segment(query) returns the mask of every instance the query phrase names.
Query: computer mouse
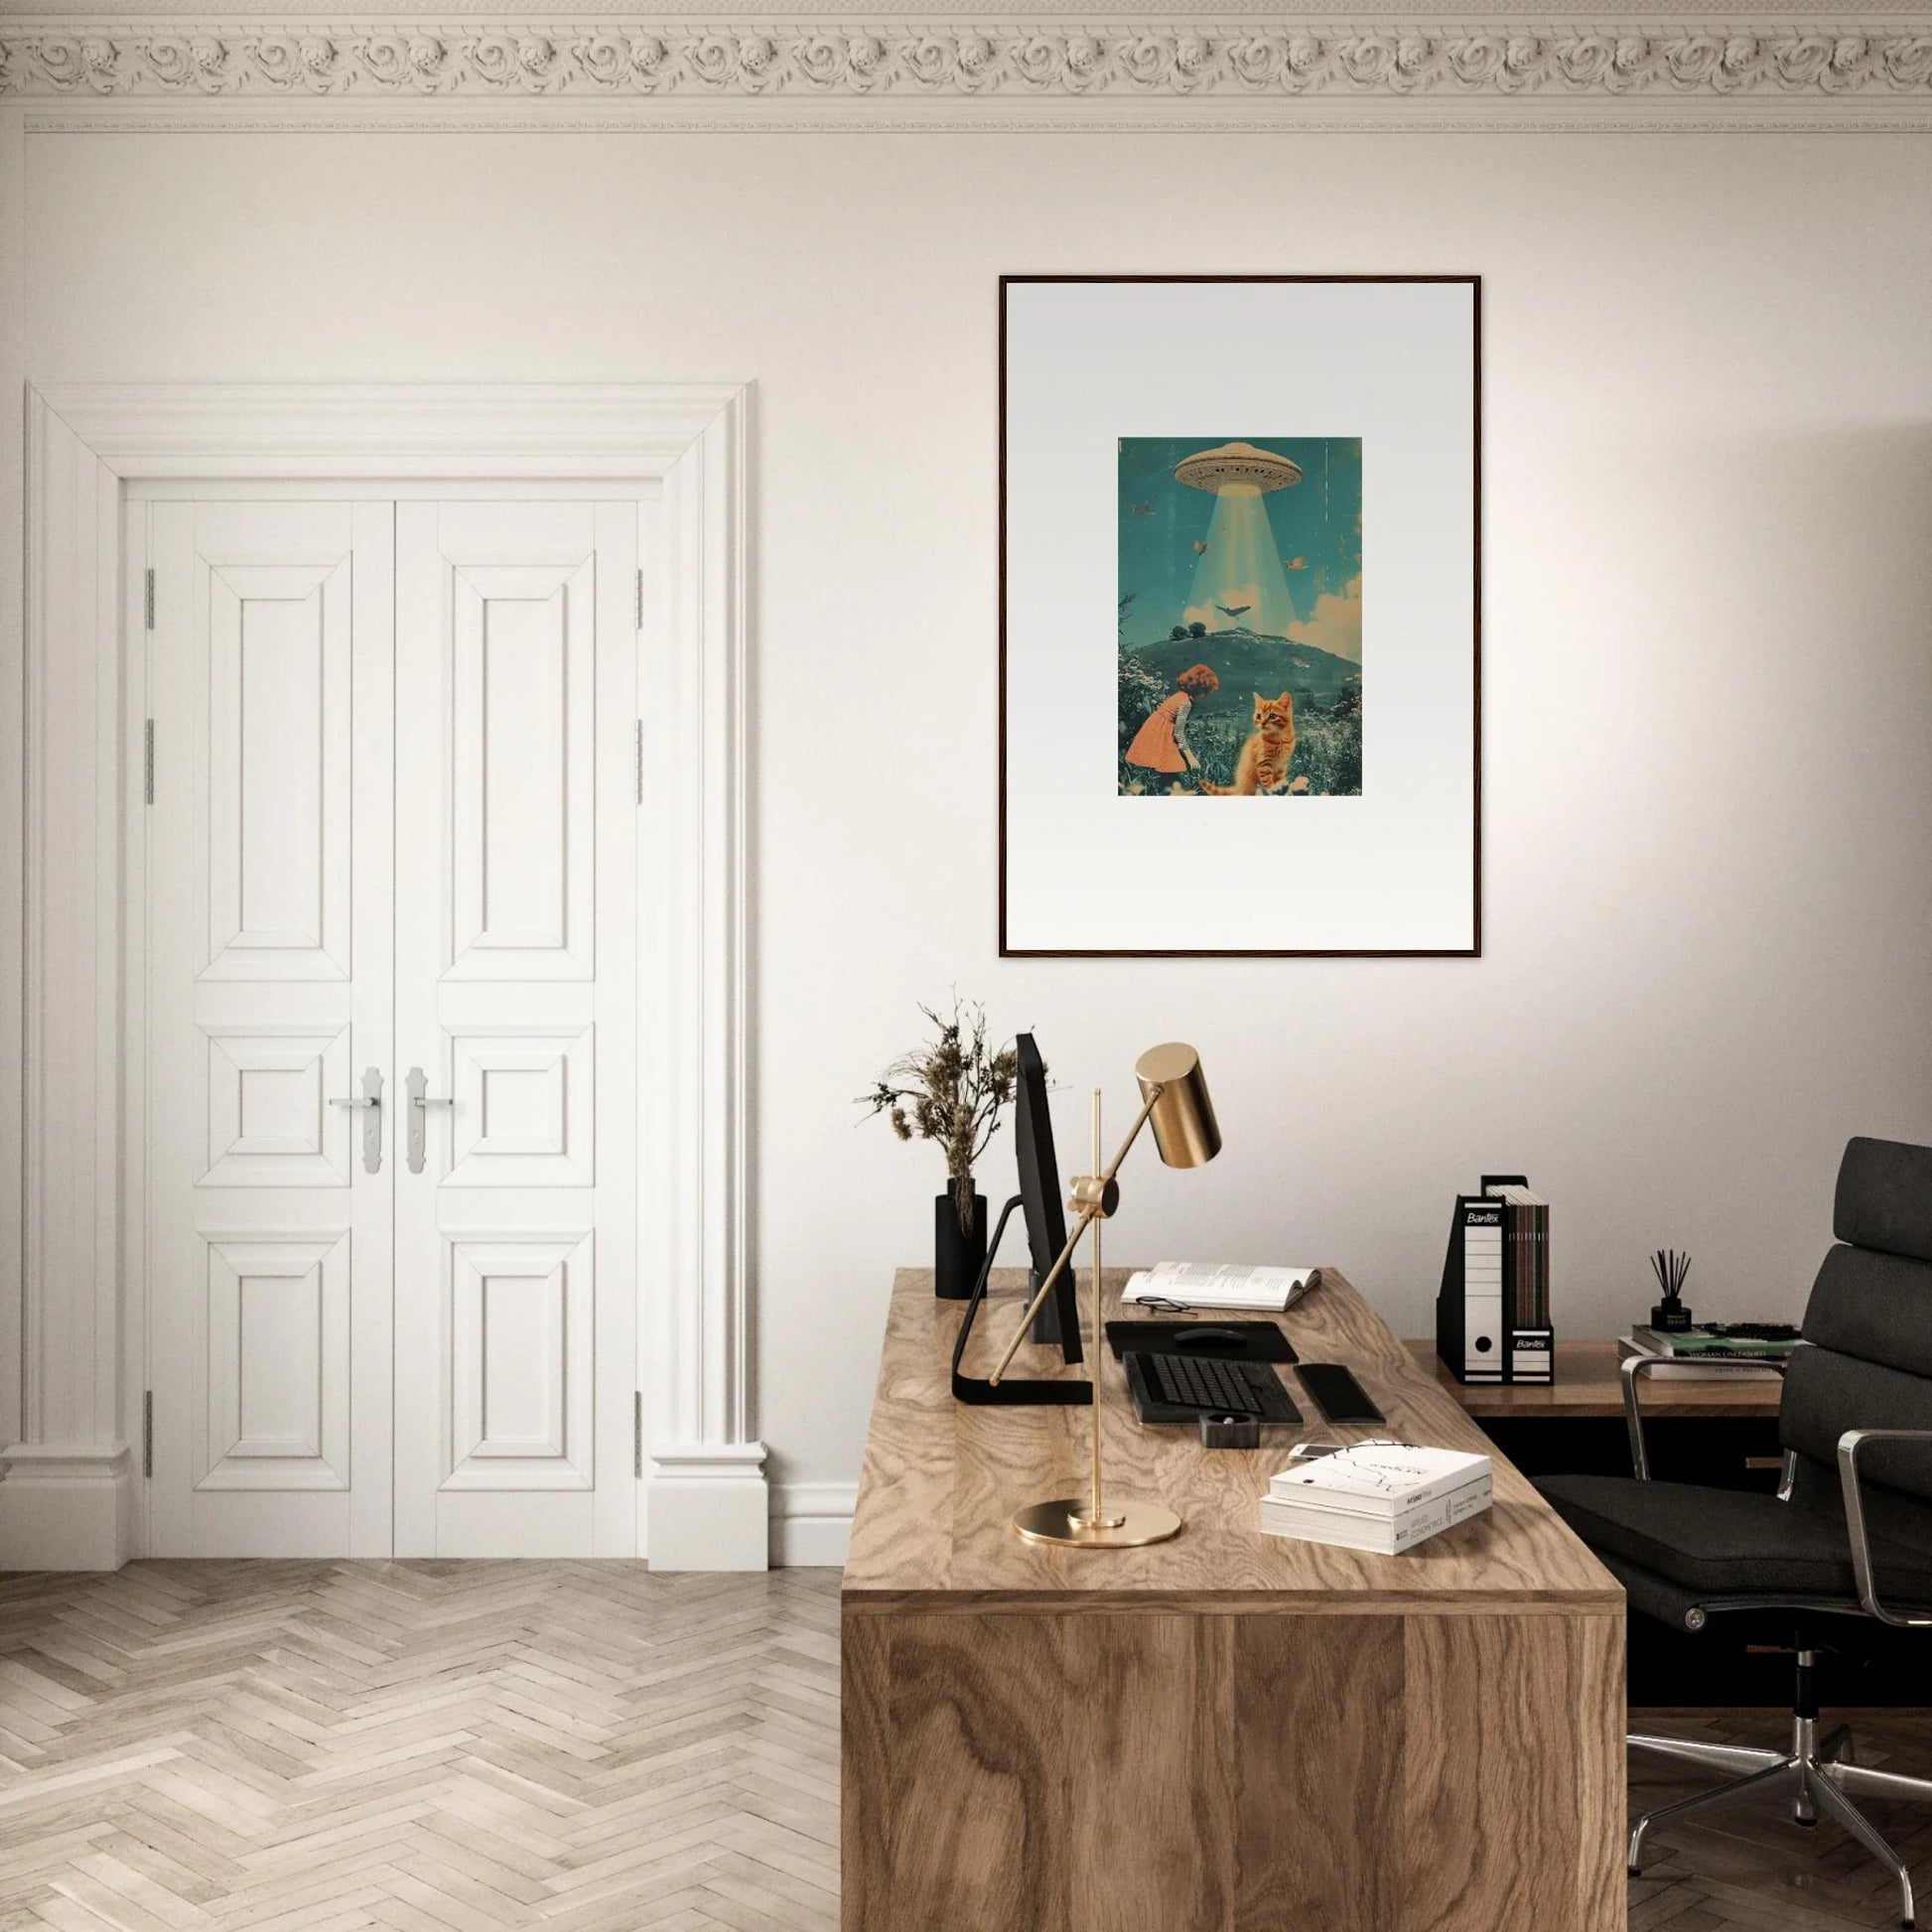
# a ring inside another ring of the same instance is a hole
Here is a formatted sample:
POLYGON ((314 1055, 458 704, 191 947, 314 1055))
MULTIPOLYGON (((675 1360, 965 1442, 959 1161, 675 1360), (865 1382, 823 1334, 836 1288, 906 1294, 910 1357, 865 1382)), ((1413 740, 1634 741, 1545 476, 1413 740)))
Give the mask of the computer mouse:
POLYGON ((1223 1348, 1231 1344, 1238 1348, 1245 1348, 1246 1338, 1239 1329, 1205 1324, 1176 1329, 1173 1334, 1172 1343, 1176 1349, 1207 1350, 1223 1348))

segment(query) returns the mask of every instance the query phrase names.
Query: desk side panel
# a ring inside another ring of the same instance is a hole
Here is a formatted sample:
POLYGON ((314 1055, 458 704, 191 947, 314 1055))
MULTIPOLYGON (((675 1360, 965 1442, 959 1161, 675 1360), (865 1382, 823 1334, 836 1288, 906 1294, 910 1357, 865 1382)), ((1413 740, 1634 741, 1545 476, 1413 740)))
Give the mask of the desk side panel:
POLYGON ((950 1932, 972 1926, 990 1932, 1068 1932, 1069 1848, 1075 1844, 1066 1796, 1077 1752, 1064 1730, 1064 1663, 1055 1620, 1003 1619, 992 1630, 972 1616, 854 1618, 844 1619, 845 1697, 851 1699, 854 1672, 863 1678, 864 1721, 844 1726, 842 1932, 950 1932))
POLYGON ((841 1884, 843 1932, 891 1932, 892 1859, 891 1844, 892 1798, 890 1776, 894 1756, 889 1688, 892 1622, 848 1615, 841 1619, 841 1884))
POLYGON ((971 1613, 848 1617, 844 1932, 1612 1932, 1623 1925, 1621 1616, 1167 1616, 1146 1612, 1029 1618, 971 1613))
POLYGON ((1235 1687, 1232 1718, 1239 1771, 1234 1809, 1236 1899, 1231 1932, 1287 1932, 1287 1928, 1322 1928, 1322 1932, 1394 1932, 1402 1923, 1404 1808, 1397 1770, 1402 1758, 1406 1662, 1402 1617, 1247 1616, 1223 1619, 1233 1628, 1235 1687))
POLYGON ((1440 1932, 1449 1927, 1526 1932, 1573 1926, 1579 1932, 1620 1932, 1626 1921, 1624 1861, 1624 1617, 1612 1615, 1564 1617, 1411 1617, 1405 1620, 1407 1743, 1404 1766, 1407 1848, 1402 1932, 1440 1932))

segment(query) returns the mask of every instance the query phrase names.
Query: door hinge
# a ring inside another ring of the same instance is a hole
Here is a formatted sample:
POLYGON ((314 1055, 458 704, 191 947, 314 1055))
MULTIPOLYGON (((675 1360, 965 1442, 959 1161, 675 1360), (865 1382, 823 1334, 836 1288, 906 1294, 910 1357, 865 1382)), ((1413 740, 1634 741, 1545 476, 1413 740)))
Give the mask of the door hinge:
POLYGON ((636 720, 635 725, 635 801, 641 805, 644 799, 644 729, 642 720, 636 720))
POLYGON ((153 1474, 154 1430, 153 1419, 153 1391, 144 1391, 143 1414, 143 1476, 150 1478, 153 1474))
POLYGON ((634 627, 640 631, 643 627, 644 594, 644 573, 641 567, 635 571, 635 589, 634 627))
POLYGON ((643 1425, 641 1392, 633 1392, 633 1475, 640 1480, 643 1475, 643 1425))
POLYGON ((155 801, 155 724, 151 718, 145 721, 144 744, 144 780, 145 802, 151 806, 155 801))
POLYGON ((156 571, 150 567, 145 572, 144 600, 145 604, 145 628, 151 631, 155 626, 156 599, 156 571))

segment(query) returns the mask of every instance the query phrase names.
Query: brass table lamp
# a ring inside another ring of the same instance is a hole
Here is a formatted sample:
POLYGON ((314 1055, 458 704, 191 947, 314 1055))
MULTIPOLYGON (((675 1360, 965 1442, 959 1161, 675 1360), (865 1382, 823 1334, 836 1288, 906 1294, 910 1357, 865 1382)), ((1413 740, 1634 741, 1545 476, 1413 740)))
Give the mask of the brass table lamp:
MULTIPOLYGON (((1154 1046, 1141 1056, 1135 1069, 1144 1104, 1111 1163, 1102 1172, 1073 1179, 1068 1206, 1077 1217, 1066 1242, 1044 1278, 990 1382, 998 1385, 1051 1289, 1070 1262, 1083 1234, 1092 1229, 1090 1261, 1093 1319, 1092 1470, 1089 1495, 1032 1503, 1014 1516, 1011 1526, 1027 1540, 1082 1548, 1137 1548, 1173 1538, 1182 1526, 1179 1517, 1164 1504, 1103 1496, 1101 1376, 1106 1355, 1101 1307, 1101 1221, 1111 1216, 1119 1204, 1118 1172, 1144 1127, 1151 1124, 1162 1161, 1174 1168, 1203 1166, 1220 1152, 1221 1138, 1195 1048, 1178 1042, 1154 1046)), ((1101 1157, 1101 1094, 1093 1093, 1093 1161, 1098 1169, 1101 1157)))

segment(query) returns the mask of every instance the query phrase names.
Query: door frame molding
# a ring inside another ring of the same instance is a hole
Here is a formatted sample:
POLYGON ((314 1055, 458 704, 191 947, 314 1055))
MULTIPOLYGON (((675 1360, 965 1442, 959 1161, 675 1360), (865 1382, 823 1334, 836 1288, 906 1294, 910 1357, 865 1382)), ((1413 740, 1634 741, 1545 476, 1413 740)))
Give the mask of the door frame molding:
POLYGON ((0 1360, 18 1342, 19 1388, 0 1391, 0 1568, 113 1568, 139 1551, 138 1467, 146 1358, 142 1147, 142 841, 125 833, 138 816, 145 748, 144 627, 125 554, 124 484, 157 480, 657 481, 663 492, 653 556, 644 558, 671 660, 659 707, 663 840, 640 840, 638 1381, 650 1468, 638 1488, 638 1544, 659 1568, 762 1568, 767 1560, 767 1485, 753 1417, 748 935, 750 382, 647 385, 28 385, 25 506, 23 1144, 24 1221, 20 1283, 0 1285, 0 1360))

